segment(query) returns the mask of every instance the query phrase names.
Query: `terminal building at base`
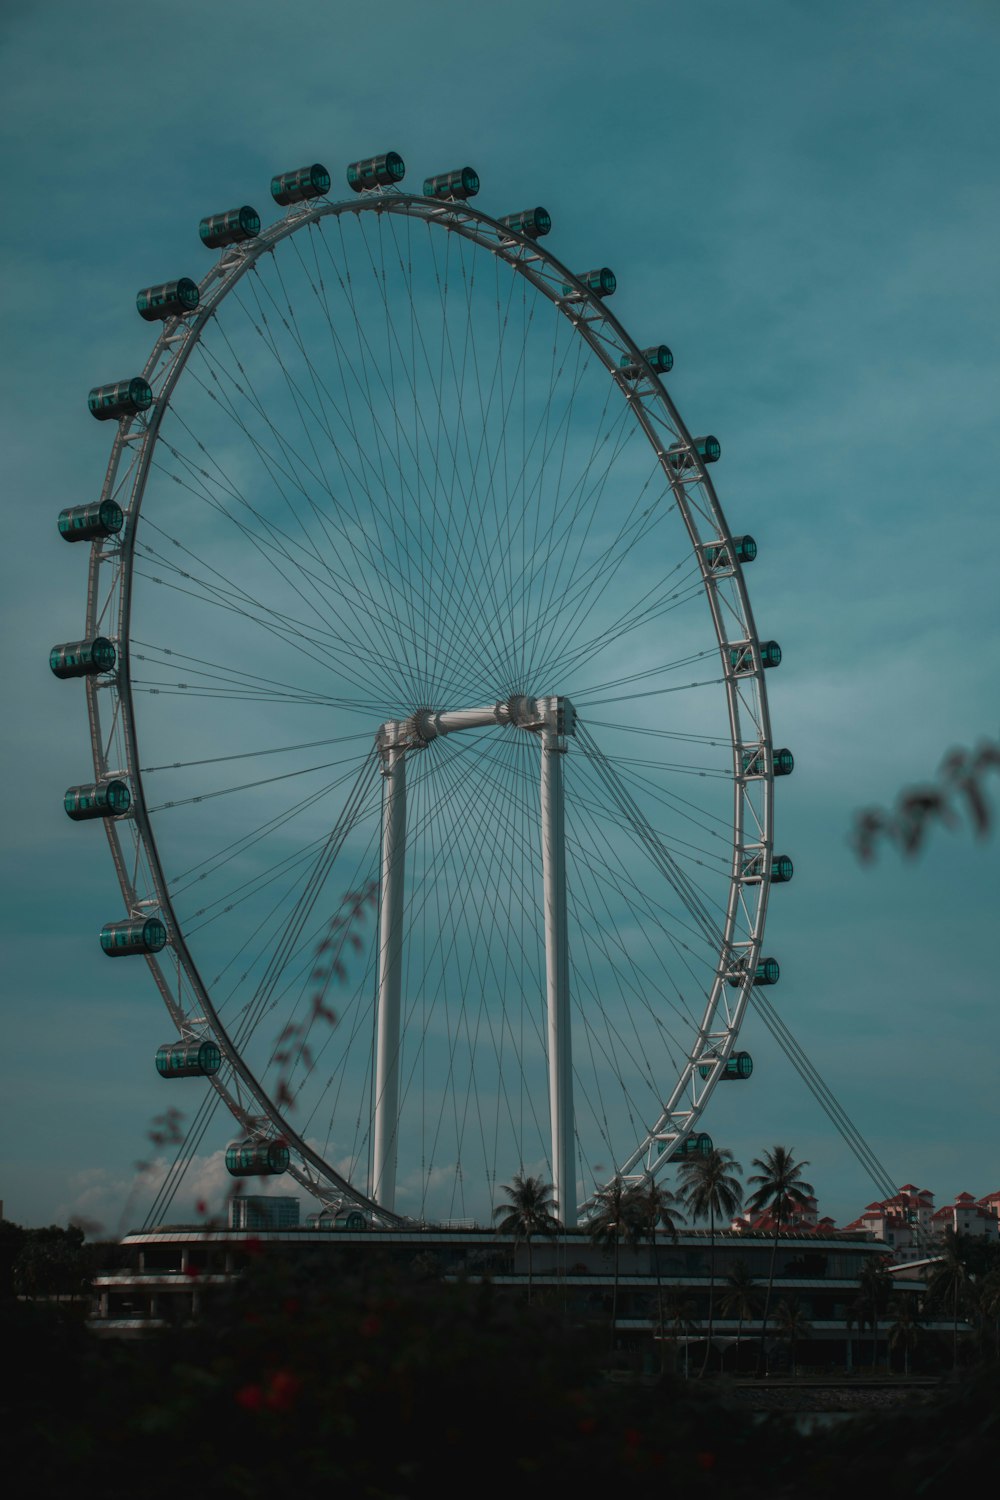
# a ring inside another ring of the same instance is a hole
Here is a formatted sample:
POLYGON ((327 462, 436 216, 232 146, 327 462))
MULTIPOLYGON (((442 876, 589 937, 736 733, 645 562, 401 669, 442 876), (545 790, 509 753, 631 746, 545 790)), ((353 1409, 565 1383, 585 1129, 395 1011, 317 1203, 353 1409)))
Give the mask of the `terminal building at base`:
MULTIPOLYGON (((199 1318, 211 1299, 233 1284, 252 1261, 271 1256, 331 1287, 379 1265, 388 1275, 455 1281, 490 1281, 497 1296, 533 1301, 559 1307, 575 1322, 609 1326, 614 1307, 616 1346, 631 1355, 638 1368, 660 1368, 665 1339, 678 1368, 705 1355, 713 1249, 708 1229, 684 1229, 674 1238, 663 1230, 634 1244, 623 1242, 616 1248, 594 1244, 585 1230, 534 1237, 530 1244, 487 1228, 434 1226, 392 1230, 369 1227, 364 1214, 352 1210, 299 1225, 297 1199, 239 1197, 231 1200, 229 1226, 165 1226, 126 1236, 119 1247, 120 1266, 95 1277, 96 1306, 91 1325, 100 1334, 122 1337, 199 1318)), ((774 1255, 774 1286, 768 1324, 769 1367, 787 1370, 792 1352, 784 1309, 791 1305, 800 1319, 794 1349, 795 1366, 821 1372, 844 1369, 871 1360, 871 1330, 860 1343, 857 1308, 860 1275, 867 1262, 885 1260, 885 1247, 864 1231, 830 1231, 823 1223, 782 1231, 775 1250, 773 1232, 748 1228, 716 1230, 714 1237, 714 1295, 711 1367, 732 1374, 755 1371, 772 1251, 774 1255), (727 1297, 729 1275, 741 1265, 756 1284, 742 1315, 727 1297)), ((922 1286, 912 1279, 898 1290, 916 1293, 922 1286)), ((882 1363, 886 1360, 887 1321, 882 1332, 882 1363)))

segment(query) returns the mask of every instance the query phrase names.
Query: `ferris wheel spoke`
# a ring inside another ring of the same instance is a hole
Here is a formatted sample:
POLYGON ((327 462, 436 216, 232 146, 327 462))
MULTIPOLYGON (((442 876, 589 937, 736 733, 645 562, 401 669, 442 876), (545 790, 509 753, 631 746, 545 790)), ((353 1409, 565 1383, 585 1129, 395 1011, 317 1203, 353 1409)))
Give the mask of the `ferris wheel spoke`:
MULTIPOLYGON (((672 593, 664 594, 664 590, 671 585, 671 575, 667 575, 661 586, 650 590, 627 614, 601 626, 598 633, 586 639, 579 639, 579 628, 589 617, 574 621, 572 628, 568 623, 562 635, 567 649, 550 660, 547 666, 547 680, 563 680, 569 672, 586 663, 597 665, 601 654, 627 642, 628 637, 686 606, 699 595, 701 588, 700 578, 681 587, 675 581, 672 593)), ((589 607, 593 609, 598 601, 594 598, 589 607)), ((608 588, 613 585, 609 577, 608 588)))
MULTIPOLYGON (((589 452, 578 464, 576 476, 564 491, 566 453, 560 466, 559 483, 549 522, 539 537, 541 566, 527 569, 522 585, 522 594, 532 593, 538 601, 559 596, 570 581, 563 575, 568 566, 571 577, 590 538, 595 510, 603 495, 609 474, 632 436, 627 426, 627 412, 620 412, 604 432, 613 389, 609 382, 589 452), (606 450, 602 462, 597 462, 602 449, 606 450)), ((547 654, 556 623, 552 620, 541 645, 541 629, 536 625, 529 636, 529 649, 543 656, 547 654)))
MULTIPOLYGON (((435 639, 432 604, 436 592, 441 594, 436 612, 438 619, 449 613, 449 567, 446 548, 453 530, 452 517, 438 509, 438 490, 444 479, 441 466, 435 457, 433 484, 427 484, 420 458, 420 436, 423 432, 430 454, 435 450, 419 401, 416 374, 408 361, 403 334, 396 327, 387 285, 384 224, 378 222, 378 262, 364 223, 358 225, 379 298, 385 327, 386 352, 384 362, 371 350, 371 363, 377 379, 394 412, 399 410, 396 381, 398 371, 415 414, 414 436, 412 442, 403 423, 394 424, 396 466, 400 474, 407 472, 402 447, 407 448, 406 461, 413 463, 416 480, 415 509, 419 528, 418 547, 420 574, 417 595, 424 617, 424 629, 430 657, 440 656, 441 642, 435 639), (431 509, 428 526, 420 500, 423 494, 429 495, 431 509), (442 539, 445 547, 435 546, 435 537, 442 539)), ((411 354, 416 315, 412 286, 406 275, 406 268, 401 265, 405 294, 403 311, 411 332, 411 354)), ((439 436, 442 413, 440 398, 438 404, 439 436)), ((359 338, 364 339, 363 326, 359 322, 359 338)))
MULTIPOLYGON (((280 462, 255 438, 232 404, 226 402, 232 419, 245 436, 284 500, 289 513, 298 520, 305 540, 296 543, 311 559, 327 570, 331 584, 335 583, 350 595, 358 595, 364 607, 354 615, 356 626, 388 616, 395 626, 394 637, 405 645, 408 636, 395 612, 393 580, 374 562, 373 551, 391 568, 391 562, 384 550, 372 547, 366 534, 367 571, 363 568, 366 560, 351 531, 332 516, 333 528, 340 542, 348 547, 363 566, 358 573, 334 572, 313 540, 282 482, 282 476, 301 495, 313 515, 322 521, 322 515, 305 484, 292 467, 296 459, 309 477, 316 480, 334 503, 335 498, 324 477, 315 475, 291 449, 286 449, 280 462), (378 585, 378 595, 364 595, 359 582, 361 576, 370 577, 378 585)), ((322 618, 323 612, 319 605, 307 600, 303 589, 272 560, 273 565, 287 586, 322 618)), ((306 570, 305 575, 327 609, 336 598, 315 574, 306 570)), ((269 419, 265 419, 281 442, 281 436, 269 419)), ((413 664, 412 658, 407 661, 407 671, 412 674, 413 664)), ((384 632, 387 643, 391 636, 384 632)))
MULTIPOLYGON (((287 321, 268 288, 264 289, 293 340, 305 364, 319 409, 313 406, 294 380, 276 347, 274 351, 290 390, 295 393, 296 404, 316 466, 323 478, 323 487, 334 504, 336 496, 325 476, 313 434, 313 425, 319 425, 339 455, 339 447, 326 414, 326 404, 331 402, 330 394, 307 350, 279 264, 275 262, 274 269, 291 323, 287 321), (307 422, 302 415, 302 405, 307 407, 311 421, 307 422)), ((407 629, 410 637, 419 637, 421 633, 410 592, 393 586, 385 576, 383 582, 381 609, 392 617, 398 629, 403 625, 396 605, 401 603, 407 618, 407 629)), ((360 522, 355 505, 356 522, 364 539, 369 565, 374 566, 375 555, 389 565, 389 553, 360 522)), ((390 527, 387 534, 394 545, 395 556, 394 571, 401 581, 408 577, 408 560, 402 554, 397 528, 390 527)), ((389 496, 391 490, 385 470, 383 444, 378 444, 375 449, 378 463, 377 479, 382 493, 389 496)), ((341 537, 356 547, 350 529, 339 524, 335 527, 341 537)), ((410 677, 418 670, 418 658, 415 652, 408 662, 410 677)), ((371 503, 371 487, 365 483, 365 490, 371 503)), ((397 463, 400 479, 405 479, 403 468, 397 463)), ((313 504, 318 519, 323 520, 317 506, 313 504)), ((360 548, 354 553, 360 562, 360 548)), ((341 460, 342 473, 347 465, 341 460)), ((405 511, 401 520, 406 524, 405 511)))
MULTIPOLYGON (((323 666, 337 665, 348 682, 355 681, 357 686, 371 687, 371 683, 357 675, 357 649, 349 642, 341 643, 334 637, 325 639, 309 634, 309 627, 293 617, 283 616, 276 610, 258 603, 237 593, 230 599, 224 586, 199 579, 177 565, 155 555, 154 560, 168 573, 199 586, 192 589, 136 567, 134 573, 160 586, 248 620, 273 637, 323 666), (345 669, 344 662, 351 663, 353 670, 345 669)), ((314 692, 307 695, 310 701, 316 701, 318 695, 314 692)), ((390 670, 397 664, 386 663, 390 670)), ((327 701, 327 695, 322 695, 321 701, 327 701)), ((377 661, 378 657, 373 653, 372 660, 377 661)))

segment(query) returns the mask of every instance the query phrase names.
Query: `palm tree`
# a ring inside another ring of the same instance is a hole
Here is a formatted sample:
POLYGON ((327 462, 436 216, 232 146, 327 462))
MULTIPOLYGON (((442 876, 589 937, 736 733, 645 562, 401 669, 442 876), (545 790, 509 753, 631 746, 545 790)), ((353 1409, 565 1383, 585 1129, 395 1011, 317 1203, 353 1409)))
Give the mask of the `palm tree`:
POLYGON ((710 1279, 707 1341, 700 1374, 704 1376, 709 1362, 714 1321, 715 1259, 715 1224, 717 1216, 731 1220, 741 1206, 743 1190, 737 1178, 742 1175, 742 1168, 729 1150, 714 1148, 704 1155, 692 1155, 682 1160, 679 1169, 681 1184, 680 1199, 695 1220, 708 1218, 710 1227, 710 1279))
POLYGON ((739 1355, 744 1321, 756 1314, 760 1304, 760 1291, 745 1262, 741 1260, 737 1262, 728 1276, 720 1301, 720 1310, 725 1318, 736 1316, 738 1322, 736 1343, 737 1347, 736 1366, 739 1371, 739 1355))
POLYGON ((626 1184, 621 1176, 616 1176, 610 1184, 595 1191, 592 1201, 592 1211, 587 1227, 591 1238, 596 1245, 614 1245, 614 1274, 611 1328, 611 1349, 615 1347, 620 1261, 620 1247, 623 1239, 634 1245, 639 1238, 641 1227, 637 1206, 635 1189, 626 1184))
POLYGON ((847 1304, 845 1312, 847 1363, 846 1367, 848 1373, 853 1373, 853 1330, 857 1326, 862 1337, 864 1328, 868 1320, 868 1313, 866 1301, 859 1295, 851 1302, 847 1304))
POLYGON ((891 1282, 886 1266, 885 1260, 872 1258, 865 1262, 859 1277, 859 1290, 861 1299, 865 1304, 869 1312, 869 1319, 873 1333, 872 1358, 872 1367, 873 1373, 877 1364, 879 1320, 880 1314, 887 1304, 891 1282))
POLYGON ((793 1377, 797 1375, 796 1354, 797 1343, 802 1338, 807 1337, 812 1331, 812 1326, 806 1318, 797 1295, 793 1293, 782 1301, 776 1310, 776 1318, 780 1338, 790 1343, 790 1359, 793 1377))
POLYGON ((493 1211, 494 1220, 501 1219, 496 1228, 498 1233, 511 1234, 517 1239, 525 1239, 528 1252, 528 1302, 532 1300, 532 1239, 535 1234, 550 1235, 562 1226, 554 1213, 553 1187, 540 1177, 526 1176, 517 1173, 510 1184, 501 1186, 501 1190, 508 1198, 508 1203, 499 1205, 493 1211))
POLYGON ((903 1376, 908 1376, 910 1371, 910 1354, 918 1342, 922 1328, 915 1315, 916 1298, 911 1294, 898 1294, 890 1304, 889 1309, 895 1320, 889 1329, 888 1340, 891 1349, 902 1349, 904 1362, 903 1376))
POLYGON ((932 1303, 942 1307, 950 1306, 953 1319, 953 1368, 957 1368, 958 1358, 958 1332, 959 1310, 969 1299, 970 1283, 967 1260, 968 1248, 964 1237, 949 1229, 945 1231, 943 1253, 928 1277, 928 1294, 932 1303))
POLYGON ((689 1362, 688 1357, 690 1337, 698 1328, 696 1317, 696 1305, 686 1290, 680 1287, 674 1287, 668 1291, 665 1300, 665 1311, 673 1329, 674 1357, 675 1370, 677 1363, 677 1348, 682 1334, 686 1335, 684 1362, 684 1373, 687 1378, 689 1362))
POLYGON ((993 1357, 1000 1364, 1000 1267, 996 1267, 986 1275, 979 1288, 978 1306, 983 1325, 985 1342, 985 1325, 991 1321, 993 1325, 993 1357))
POLYGON ((752 1213, 769 1212, 773 1218, 774 1232, 761 1334, 758 1374, 764 1373, 767 1328, 773 1285, 777 1245, 781 1228, 793 1206, 804 1206, 813 1192, 812 1186, 798 1175, 807 1166, 808 1162, 797 1163, 791 1150, 778 1145, 765 1153, 762 1158, 753 1160, 752 1165, 761 1170, 749 1179, 749 1184, 758 1184, 747 1204, 752 1213))
MULTIPOLYGON (((674 1193, 650 1179, 645 1185, 630 1189, 630 1203, 627 1208, 627 1213, 633 1215, 637 1231, 647 1236, 650 1242, 657 1288, 657 1303, 660 1332, 662 1337, 663 1315, 662 1282, 659 1256, 657 1251, 655 1237, 657 1228, 662 1228, 675 1242, 678 1236, 677 1226, 684 1218, 674 1193)), ((662 1340, 661 1336, 661 1373, 662 1369, 662 1340)))

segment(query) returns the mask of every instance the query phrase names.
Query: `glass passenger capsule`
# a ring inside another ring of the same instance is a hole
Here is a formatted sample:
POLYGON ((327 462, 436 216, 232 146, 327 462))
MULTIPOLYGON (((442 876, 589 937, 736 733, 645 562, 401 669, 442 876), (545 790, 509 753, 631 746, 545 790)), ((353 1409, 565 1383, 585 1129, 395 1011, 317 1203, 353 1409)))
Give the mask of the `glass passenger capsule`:
POLYGON ((532 239, 537 239, 548 234, 552 226, 551 216, 544 207, 536 207, 500 217, 497 222, 504 228, 511 230, 532 239))
MULTIPOLYGON (((770 883, 787 883, 793 878, 794 866, 790 857, 786 855, 776 855, 772 857, 770 879, 770 883)), ((762 853, 753 853, 747 857, 742 869, 742 879, 748 883, 760 883, 763 875, 764 861, 762 853)))
MULTIPOLYGON (((720 1072, 720 1081, 745 1080, 751 1076, 753 1069, 752 1055, 745 1051, 733 1052, 720 1072)), ((707 1078, 711 1071, 711 1064, 701 1064, 698 1069, 702 1078, 707 1078)))
MULTIPOLYGON (((767 751, 764 745, 742 750, 743 775, 748 776, 765 776, 768 766, 767 751)), ((791 774, 794 769, 794 756, 788 748, 774 749, 771 755, 772 773, 775 777, 791 774)))
MULTIPOLYGON (((674 359, 670 348, 663 344, 642 350, 642 357, 656 374, 668 373, 673 369, 674 359)), ((628 355, 622 355, 619 360, 619 368, 626 378, 637 379, 644 373, 643 368, 628 355)))
MULTIPOLYGON (((769 957, 758 961, 754 974, 753 983, 758 986, 773 985, 778 982, 780 975, 780 967, 776 959, 769 957)), ((728 984, 732 987, 739 987, 743 982, 745 970, 745 962, 738 962, 727 977, 728 984)))
POLYGON ((78 821, 119 816, 128 812, 131 804, 131 795, 127 784, 118 778, 106 782, 73 786, 66 791, 64 798, 65 811, 71 819, 78 821))
POLYGON ((306 166, 279 174, 272 178, 270 186, 271 195, 278 205, 285 206, 322 196, 329 191, 331 184, 330 174, 322 164, 315 163, 310 166, 306 166))
POLYGON ((280 1175, 287 1170, 290 1160, 290 1153, 286 1144, 276 1141, 263 1141, 245 1140, 231 1143, 227 1148, 225 1158, 226 1169, 233 1177, 263 1176, 280 1175))
MULTIPOLYGON (((746 564, 756 560, 758 548, 755 540, 751 535, 732 537, 732 553, 739 564, 746 564)), ((731 567, 729 543, 721 542, 706 544, 705 553, 708 566, 714 569, 731 567)))
POLYGON ((468 166, 424 179, 422 193, 424 197, 440 200, 466 200, 478 194, 480 190, 480 178, 472 167, 468 166))
MULTIPOLYGON (((729 652, 731 665, 738 675, 749 674, 755 671, 753 643, 747 641, 731 645, 729 652)), ((782 659, 780 644, 773 640, 759 642, 760 665, 764 669, 778 667, 782 659)))
POLYGON ((675 1154, 675 1158, 679 1160, 697 1155, 706 1156, 710 1154, 714 1148, 714 1143, 712 1137, 705 1133, 698 1133, 689 1136, 675 1154))
POLYGON ((190 278, 182 277, 175 281, 148 287, 139 291, 136 297, 137 310, 146 321, 164 320, 169 317, 180 317, 195 310, 198 306, 200 297, 198 285, 190 278))
POLYGON ((147 381, 140 376, 93 388, 88 395, 88 406, 91 413, 98 420, 108 420, 134 416, 148 409, 152 403, 152 391, 147 381))
POLYGON ((199 235, 203 244, 210 249, 221 248, 254 238, 260 233, 261 221, 258 212, 248 204, 239 208, 213 214, 202 218, 199 225, 199 235))
POLYGON ((63 538, 70 542, 93 540, 117 534, 121 531, 124 523, 124 514, 120 506, 114 500, 106 499, 87 504, 63 509, 58 516, 58 529, 63 538))
POLYGON ((155 1060, 156 1068, 160 1076, 168 1079, 197 1076, 212 1076, 219 1071, 221 1064, 221 1050, 215 1041, 182 1040, 164 1044, 157 1048, 155 1060))
MULTIPOLYGON (((593 295, 603 298, 614 294, 617 284, 616 278, 611 268, 601 267, 592 269, 580 274, 578 278, 593 295)), ((562 297, 567 300, 580 300, 581 295, 573 285, 564 282, 561 287, 562 297)))
POLYGON ((128 956, 159 952, 166 946, 167 938, 166 926, 160 918, 144 918, 138 917, 105 924, 100 935, 101 948, 109 956, 128 956))
POLYGON ((677 471, 687 470, 694 466, 693 450, 705 465, 718 461, 721 456, 721 444, 713 434, 693 438, 690 446, 679 442, 671 445, 667 452, 667 462, 677 471))
POLYGON ((347 182, 352 189, 358 193, 378 187, 392 186, 402 180, 405 174, 405 164, 403 159, 397 152, 390 152, 369 158, 350 164, 347 169, 347 182))
POLYGON ((54 646, 50 651, 49 664, 53 674, 62 679, 98 674, 113 671, 117 657, 114 644, 105 637, 97 637, 90 640, 77 641, 54 646))

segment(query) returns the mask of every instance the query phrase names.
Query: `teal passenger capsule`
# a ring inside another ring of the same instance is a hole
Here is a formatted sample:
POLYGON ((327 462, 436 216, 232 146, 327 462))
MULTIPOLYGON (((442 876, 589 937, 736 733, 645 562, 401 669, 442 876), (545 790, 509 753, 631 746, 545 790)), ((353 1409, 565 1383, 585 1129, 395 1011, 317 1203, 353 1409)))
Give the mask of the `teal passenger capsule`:
POLYGON ((142 376, 129 379, 93 388, 88 397, 88 406, 91 413, 97 420, 108 420, 134 416, 148 409, 152 402, 151 388, 142 376))
POLYGON ((443 201, 451 199, 466 200, 478 194, 480 190, 480 178, 472 167, 465 167, 424 179, 422 196, 443 201))
POLYGON ((221 248, 251 239, 259 235, 261 226, 260 216, 255 209, 248 205, 203 217, 199 225, 199 235, 203 244, 210 249, 221 248))
POLYGON ((106 782, 69 787, 64 796, 64 808, 70 818, 76 821, 120 816, 128 812, 131 804, 131 795, 127 784, 118 778, 106 782))
MULTIPOLYGON (((780 975, 780 967, 777 960, 768 956, 757 963, 754 973, 753 984, 759 986, 773 985, 778 982, 780 975)), ((731 987, 739 987, 743 982, 746 966, 744 961, 739 961, 727 977, 727 981, 731 987)))
MULTIPOLYGON (((737 675, 753 674, 756 668, 753 643, 748 641, 732 645, 729 650, 730 662, 737 675)), ((780 646, 775 640, 761 641, 758 646, 761 668, 766 669, 777 667, 781 663, 782 655, 780 646)))
POLYGON ((168 1079, 197 1076, 212 1076, 219 1072, 221 1064, 221 1050, 215 1041, 184 1040, 161 1045, 157 1050, 155 1060, 156 1068, 161 1077, 168 1079))
POLYGON ((497 221, 502 227, 535 240, 549 233, 552 225, 551 216, 544 207, 536 207, 500 217, 497 221))
MULTIPOLYGON (((753 1070, 752 1056, 746 1050, 732 1053, 720 1072, 720 1081, 741 1081, 750 1077, 753 1070)), ((698 1069, 702 1078, 707 1078, 711 1071, 711 1064, 701 1064, 698 1069)))
POLYGON ((111 641, 103 637, 97 637, 90 640, 76 641, 55 646, 51 649, 49 658, 50 668, 57 677, 62 679, 99 674, 112 671, 116 663, 116 649, 111 641))
POLYGON ((354 191, 359 193, 379 187, 390 187, 402 180, 405 174, 405 164, 403 158, 398 153, 391 151, 382 155, 372 157, 350 164, 347 169, 347 183, 354 191))
POLYGON ((682 1160, 687 1157, 700 1156, 708 1156, 714 1148, 714 1141, 707 1133, 691 1134, 675 1154, 677 1160, 682 1160))
POLYGON ((272 178, 270 186, 271 195, 276 203, 282 206, 286 206, 325 195, 329 191, 331 184, 330 174, 322 164, 316 163, 306 166, 279 174, 272 178))
POLYGON ((175 281, 148 287, 139 291, 136 296, 137 310, 146 321, 164 320, 169 317, 180 317, 197 309, 200 294, 198 286, 191 278, 183 277, 175 281))
POLYGON ((792 752, 786 748, 773 750, 773 773, 774 777, 790 775, 794 769, 794 757, 792 752))
POLYGON ((714 542, 706 545, 705 550, 706 561, 709 567, 716 569, 729 568, 733 565, 730 560, 732 555, 740 564, 748 564, 756 559, 758 548, 755 540, 751 535, 732 537, 732 553, 729 544, 722 542, 714 542))
POLYGON ((128 956, 159 952, 165 947, 167 940, 166 926, 160 918, 143 918, 139 917, 105 924, 100 935, 101 948, 109 956, 128 956))
POLYGON ((283 1142, 246 1140, 232 1143, 227 1148, 225 1158, 226 1170, 235 1177, 280 1175, 287 1170, 290 1160, 289 1148, 283 1142))
POLYGON ((693 439, 690 445, 678 442, 672 445, 667 451, 667 460, 674 469, 680 471, 694 467, 694 452, 705 465, 718 461, 721 456, 721 444, 714 435, 706 435, 693 439))
MULTIPOLYGON (((672 353, 668 346, 662 344, 642 350, 642 359, 658 374, 670 373, 675 362, 672 353)), ((625 378, 636 379, 645 373, 643 366, 638 363, 628 354, 620 356, 619 367, 625 378)))
MULTIPOLYGON (((610 268, 601 267, 592 269, 580 274, 578 278, 592 294, 600 298, 604 298, 615 293, 617 283, 615 275, 610 268)), ((563 284, 561 289, 564 300, 580 300, 581 295, 572 284, 563 284)))
POLYGON ((122 529, 125 515, 116 501, 105 499, 83 505, 66 508, 60 512, 58 519, 58 530, 65 540, 72 542, 98 539, 118 534, 122 529))
MULTIPOLYGON (((786 855, 776 855, 772 857, 770 879, 770 883, 787 883, 793 878, 794 866, 790 857, 786 855)), ((754 853, 747 858, 742 868, 742 878, 747 883, 760 883, 763 877, 764 859, 762 853, 754 853)))

